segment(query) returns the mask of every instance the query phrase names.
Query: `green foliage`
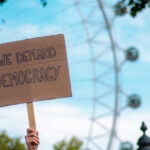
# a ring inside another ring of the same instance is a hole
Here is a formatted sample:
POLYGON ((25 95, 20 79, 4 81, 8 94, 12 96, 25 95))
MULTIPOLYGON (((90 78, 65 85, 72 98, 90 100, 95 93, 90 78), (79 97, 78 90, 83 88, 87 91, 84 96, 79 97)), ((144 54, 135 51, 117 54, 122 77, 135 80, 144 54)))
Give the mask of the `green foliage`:
POLYGON ((136 17, 138 13, 143 11, 146 7, 149 7, 150 9, 150 0, 120 0, 120 1, 116 3, 114 8, 115 10, 116 15, 122 16, 123 15, 127 12, 127 7, 129 11, 131 16, 134 17, 136 17))
POLYGON ((63 140, 58 143, 54 145, 54 150, 87 150, 85 149, 81 149, 83 145, 83 142, 75 137, 72 137, 70 141, 66 142, 68 141, 63 140))
POLYGON ((11 138, 4 132, 3 131, 0 135, 0 150, 26 150, 26 149, 25 145, 20 142, 20 138, 11 138))
POLYGON ((47 0, 41 0, 41 2, 44 8, 45 7, 47 6, 47 0))
POLYGON ((5 0, 0 0, 0 5, 1 5, 7 1, 5 0))
POLYGON ((132 17, 135 17, 136 16, 138 12, 140 12, 146 8, 146 7, 150 7, 150 0, 129 0, 128 5, 130 8, 130 13, 132 17))
MULTIPOLYGON (((41 2, 44 8, 45 7, 47 6, 47 0, 41 0, 41 2)), ((7 0, 0 0, 0 5, 4 4, 7 0)))
MULTIPOLYGON (((129 7, 130 13, 131 16, 134 17, 138 14, 137 13, 141 12, 142 11, 147 7, 149 7, 150 9, 150 0, 120 0, 115 6, 115 13, 120 16, 125 14, 126 13, 126 9, 125 5, 129 7), (122 4, 123 6, 123 7, 121 6, 122 4)), ((42 4, 43 7, 46 7, 47 5, 47 0, 40 0, 42 4)), ((0 5, 4 4, 7 0, 0 0, 0 5)))

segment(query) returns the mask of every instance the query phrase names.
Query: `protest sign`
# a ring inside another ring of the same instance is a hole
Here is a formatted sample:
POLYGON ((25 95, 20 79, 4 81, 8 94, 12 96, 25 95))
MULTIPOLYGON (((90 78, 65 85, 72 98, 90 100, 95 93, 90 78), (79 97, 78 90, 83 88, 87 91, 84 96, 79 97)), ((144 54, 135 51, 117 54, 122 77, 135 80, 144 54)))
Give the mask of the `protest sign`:
POLYGON ((0 44, 0 106, 4 106, 17 104, 30 102, 42 100, 53 99, 67 97, 71 97, 71 90, 67 60, 64 36, 60 34, 59 35, 49 36, 38 38, 29 39, 20 41, 12 42, 8 43, 0 44))

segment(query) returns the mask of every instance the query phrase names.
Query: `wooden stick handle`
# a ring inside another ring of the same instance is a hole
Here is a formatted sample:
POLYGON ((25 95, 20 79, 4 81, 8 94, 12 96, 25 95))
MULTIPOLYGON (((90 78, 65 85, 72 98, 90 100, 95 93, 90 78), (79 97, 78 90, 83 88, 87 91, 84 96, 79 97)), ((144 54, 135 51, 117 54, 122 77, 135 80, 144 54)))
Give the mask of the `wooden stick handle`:
MULTIPOLYGON (((35 121, 34 110, 33 104, 34 103, 31 102, 27 103, 27 105, 28 116, 29 122, 29 127, 35 130, 36 132, 36 125, 35 121)), ((37 145, 33 145, 33 147, 35 150, 39 147, 37 145)))
POLYGON ((27 103, 27 105, 28 116, 29 122, 29 127, 35 130, 36 132, 36 127, 35 120, 34 111, 33 104, 34 103, 31 102, 27 103))

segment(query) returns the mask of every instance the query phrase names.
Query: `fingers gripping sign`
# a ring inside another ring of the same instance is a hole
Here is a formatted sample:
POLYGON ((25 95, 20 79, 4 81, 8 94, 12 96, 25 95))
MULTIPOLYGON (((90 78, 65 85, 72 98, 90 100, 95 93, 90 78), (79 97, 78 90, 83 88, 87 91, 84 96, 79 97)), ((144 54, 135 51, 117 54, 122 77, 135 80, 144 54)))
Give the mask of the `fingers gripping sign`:
POLYGON ((37 150, 39 143, 39 141, 38 132, 30 128, 28 128, 27 131, 27 135, 25 137, 26 142, 28 150, 37 150))

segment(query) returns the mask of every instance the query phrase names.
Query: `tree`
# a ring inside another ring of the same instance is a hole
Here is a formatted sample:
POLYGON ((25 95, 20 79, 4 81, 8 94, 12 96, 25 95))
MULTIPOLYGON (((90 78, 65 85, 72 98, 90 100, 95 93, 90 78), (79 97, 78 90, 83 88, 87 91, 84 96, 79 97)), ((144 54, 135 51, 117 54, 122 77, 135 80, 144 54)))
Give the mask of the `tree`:
POLYGON ((1 5, 7 1, 5 0, 0 0, 0 5, 1 5))
POLYGON ((120 0, 119 2, 115 4, 115 13, 118 15, 124 15, 127 11, 127 7, 129 11, 129 12, 132 17, 136 17, 138 13, 143 11, 145 8, 150 7, 150 0, 120 0))
POLYGON ((83 143, 83 142, 75 137, 73 137, 69 140, 71 141, 66 142, 68 141, 63 140, 58 143, 54 145, 54 150, 85 150, 87 149, 82 149, 83 143))
MULTIPOLYGON (((47 0, 41 0, 41 2, 44 8, 47 4, 47 0)), ((7 0, 0 0, 0 5, 4 4, 7 0)))
POLYGON ((4 132, 3 131, 0 135, 0 150, 26 150, 26 148, 24 144, 20 142, 20 138, 11 138, 4 132))
POLYGON ((146 8, 146 7, 150 7, 150 0, 129 0, 128 6, 130 7, 130 12, 131 16, 135 17, 136 16, 138 12, 140 12, 146 8))
MULTIPOLYGON (((150 7, 150 0, 121 0, 117 3, 116 3, 115 7, 116 9, 117 15, 123 15, 126 11, 128 7, 130 14, 132 17, 136 17, 137 13, 141 12, 142 11, 147 7, 150 7)), ((43 7, 47 6, 47 0, 40 0, 43 6, 43 7)), ((4 4, 7 0, 0 0, 0 5, 4 4)))

